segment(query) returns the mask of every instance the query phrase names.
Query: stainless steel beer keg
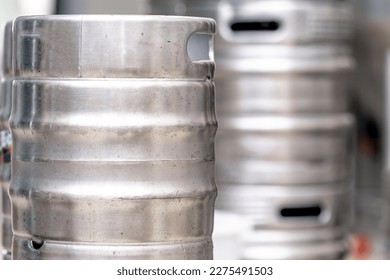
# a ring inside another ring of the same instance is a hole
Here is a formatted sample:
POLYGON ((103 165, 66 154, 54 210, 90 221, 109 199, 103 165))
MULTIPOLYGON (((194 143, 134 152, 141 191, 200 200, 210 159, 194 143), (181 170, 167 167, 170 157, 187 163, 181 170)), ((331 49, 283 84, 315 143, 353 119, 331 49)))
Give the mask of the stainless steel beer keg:
POLYGON ((347 112, 349 72, 354 68, 349 40, 351 36, 353 11, 350 1, 322 0, 318 1, 300 0, 226 0, 204 1, 180 0, 171 2, 151 0, 152 13, 181 14, 213 17, 217 20, 218 26, 215 55, 218 66, 216 77, 217 89, 217 113, 219 124, 216 149, 216 176, 219 187, 218 208, 239 213, 255 221, 256 227, 249 233, 245 233, 242 258, 307 259, 327 259, 338 258, 346 253, 346 242, 351 216, 350 206, 353 158, 353 117, 347 112), (300 215, 285 217, 281 214, 285 208, 293 213, 297 211, 300 215), (310 216, 314 208, 317 212, 315 217, 310 216), (325 218, 338 222, 324 222, 325 218), (291 205, 283 206, 286 201, 291 205))
POLYGON ((3 69, 4 77, 1 82, 0 95, 0 141, 1 151, 0 174, 0 178, 2 202, 2 223, 2 234, 1 238, 2 242, 2 258, 7 260, 11 259, 12 236, 11 209, 11 204, 8 192, 11 173, 11 157, 12 143, 8 120, 10 116, 12 105, 11 98, 12 100, 12 22, 8 22, 5 27, 4 38, 3 63, 3 69))
POLYGON ((212 259, 212 239, 213 217, 216 188, 214 177, 214 139, 217 127, 214 106, 214 64, 211 54, 208 60, 191 61, 187 53, 187 41, 192 34, 208 34, 213 39, 216 23, 210 19, 181 17, 147 16, 33 16, 17 18, 14 23, 14 55, 15 75, 12 114, 10 120, 14 146, 12 157, 13 172, 10 189, 13 211, 14 238, 13 259, 212 259))

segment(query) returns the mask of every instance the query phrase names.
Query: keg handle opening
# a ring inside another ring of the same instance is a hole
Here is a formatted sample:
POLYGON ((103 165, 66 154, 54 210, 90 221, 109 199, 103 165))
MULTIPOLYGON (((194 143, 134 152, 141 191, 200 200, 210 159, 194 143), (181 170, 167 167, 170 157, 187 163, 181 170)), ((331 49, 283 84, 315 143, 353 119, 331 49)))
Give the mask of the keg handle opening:
POLYGON ((280 209, 280 215, 284 218, 319 218, 321 215, 322 211, 322 207, 318 205, 311 205, 313 206, 299 207, 287 207, 280 209))
POLYGON ((220 36, 223 40, 228 42, 250 44, 254 43, 259 44, 270 44, 282 42, 288 38, 291 27, 294 24, 292 19, 286 11, 280 11, 279 3, 271 3, 264 5, 258 1, 220 1, 218 5, 218 28, 220 36))
POLYGON ((192 62, 195 62, 205 60, 209 60, 213 61, 214 59, 214 35, 210 34, 202 33, 195 33, 191 34, 187 41, 187 52, 188 56, 192 62))
POLYGON ((281 22, 273 19, 274 20, 253 20, 247 21, 249 20, 235 21, 231 22, 230 27, 233 32, 273 32, 279 30, 281 26, 281 22))

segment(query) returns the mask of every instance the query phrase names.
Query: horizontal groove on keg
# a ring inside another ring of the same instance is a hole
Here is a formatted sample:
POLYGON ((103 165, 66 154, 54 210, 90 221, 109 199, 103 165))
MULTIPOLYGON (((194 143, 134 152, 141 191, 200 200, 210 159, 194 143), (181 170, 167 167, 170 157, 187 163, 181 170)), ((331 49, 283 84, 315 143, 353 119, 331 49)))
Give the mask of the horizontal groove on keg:
POLYGON ((304 207, 284 208, 280 210, 280 215, 283 217, 290 218, 309 217, 319 217, 322 211, 321 207, 319 206, 311 206, 307 207, 304 207))
POLYGON ((281 23, 275 20, 268 20, 266 21, 245 21, 235 22, 231 24, 231 30, 235 32, 256 31, 277 31, 280 27, 281 23))

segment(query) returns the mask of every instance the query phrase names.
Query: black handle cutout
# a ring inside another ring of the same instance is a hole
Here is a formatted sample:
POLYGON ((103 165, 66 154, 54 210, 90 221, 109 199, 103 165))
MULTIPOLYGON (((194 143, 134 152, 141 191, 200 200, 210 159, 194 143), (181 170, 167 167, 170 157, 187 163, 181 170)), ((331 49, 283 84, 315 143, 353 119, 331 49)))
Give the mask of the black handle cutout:
POLYGON ((44 242, 45 241, 31 240, 31 246, 34 250, 38 250, 43 246, 44 242))
POLYGON ((319 217, 322 211, 321 207, 319 206, 311 206, 309 207, 301 207, 289 208, 285 208, 281 209, 280 213, 282 217, 290 218, 309 217, 319 217))
POLYGON ((274 20, 269 20, 271 21, 247 21, 235 22, 231 24, 231 30, 235 32, 241 32, 250 31, 263 32, 276 31, 280 28, 280 24, 279 22, 274 20))

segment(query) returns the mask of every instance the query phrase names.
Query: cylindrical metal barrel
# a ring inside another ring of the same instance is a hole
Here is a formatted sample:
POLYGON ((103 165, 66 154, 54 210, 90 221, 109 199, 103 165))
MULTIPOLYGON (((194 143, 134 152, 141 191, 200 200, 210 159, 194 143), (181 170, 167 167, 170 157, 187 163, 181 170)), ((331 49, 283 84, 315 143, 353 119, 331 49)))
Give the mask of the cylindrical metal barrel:
POLYGON ((12 80, 13 82, 12 73, 12 22, 8 22, 5 27, 4 37, 3 64, 3 70, 4 76, 1 82, 0 95, 0 139, 1 151, 0 174, 0 178, 2 202, 2 234, 1 238, 2 242, 2 258, 7 260, 11 259, 12 236, 11 209, 11 204, 9 194, 9 186, 11 174, 11 161, 12 140, 8 122, 12 107, 12 80))
POLYGON ((214 177, 214 141, 217 125, 214 106, 214 63, 211 59, 202 61, 191 61, 187 54, 187 40, 194 33, 208 34, 212 38, 215 31, 215 23, 212 19, 153 16, 36 16, 17 18, 14 23, 14 58, 15 74, 12 115, 10 120, 14 146, 12 162, 13 172, 10 191, 12 201, 14 230, 13 259, 212 259, 212 240, 213 216, 216 187, 214 177))
POLYGON ((216 176, 219 187, 218 208, 239 213, 255 222, 255 228, 244 236, 242 258, 289 259, 300 258, 311 259, 320 258, 327 259, 338 258, 345 254, 351 215, 351 189, 353 162, 353 116, 347 112, 349 72, 354 68, 349 43, 352 32, 352 7, 350 1, 326 0, 313 1, 305 0, 238 0, 210 1, 176 0, 167 5, 167 1, 151 0, 152 13, 182 14, 213 17, 218 23, 218 32, 215 55, 218 66, 216 77, 217 91, 217 113, 219 124, 216 149, 216 176))

